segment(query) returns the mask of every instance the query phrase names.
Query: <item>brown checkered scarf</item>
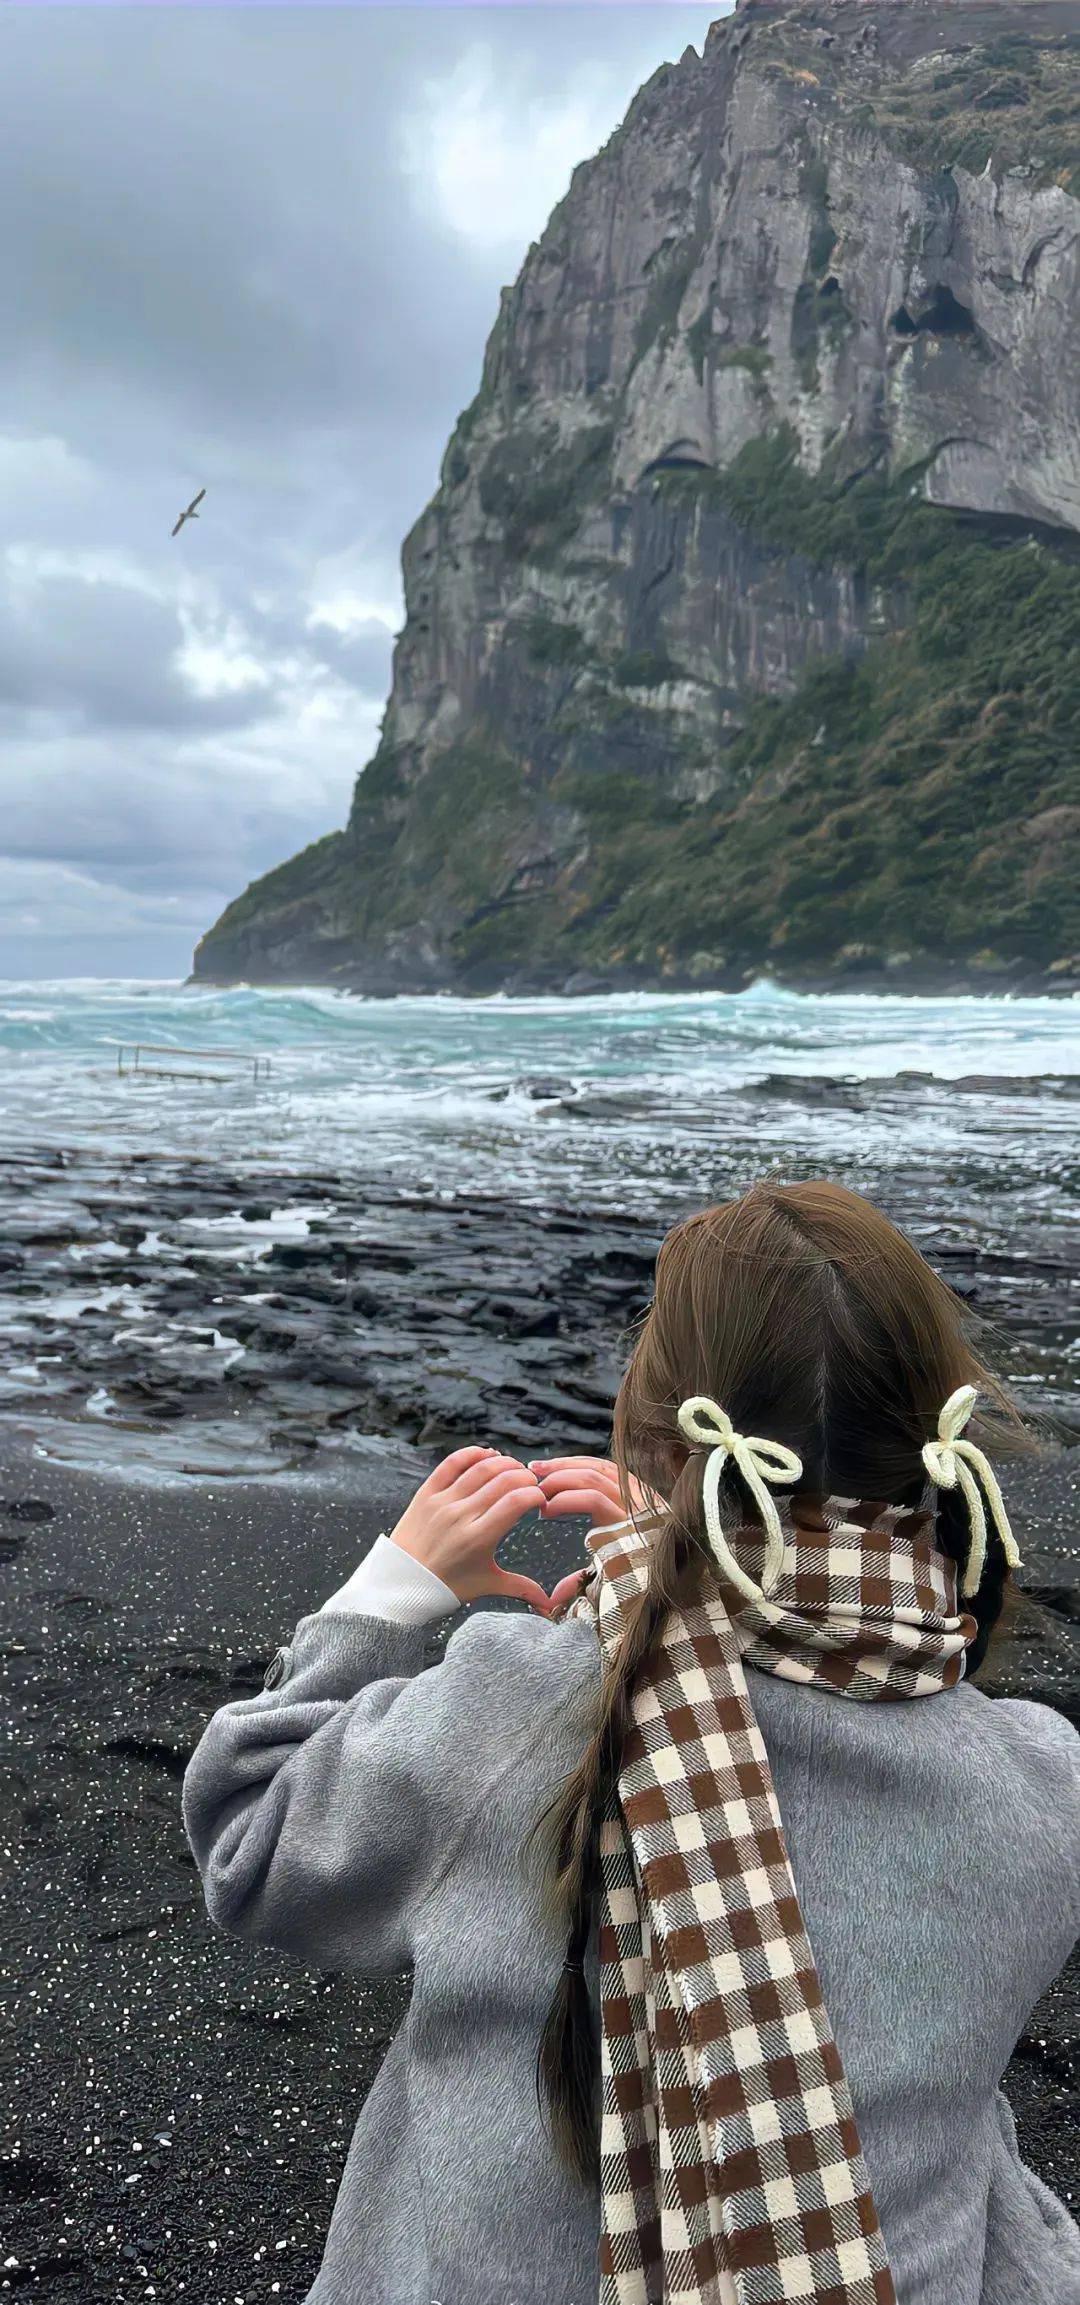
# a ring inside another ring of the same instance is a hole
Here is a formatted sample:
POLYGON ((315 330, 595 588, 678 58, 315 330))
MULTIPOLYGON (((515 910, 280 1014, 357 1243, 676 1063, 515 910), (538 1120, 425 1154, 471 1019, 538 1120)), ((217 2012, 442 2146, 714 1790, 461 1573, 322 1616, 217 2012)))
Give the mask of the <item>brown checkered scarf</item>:
MULTIPOLYGON (((600 2305, 895 2305, 895 2293, 846 2082, 802 1917, 766 1753, 748 1693, 743 1664, 859 1700, 894 1700, 933 1694, 959 1683, 976 1620, 957 1611, 956 1568, 933 1545, 931 1515, 843 1499, 816 1506, 801 1498, 784 1508, 783 1565, 767 1596, 752 1600, 717 1567, 703 1602, 670 1611, 636 1694, 616 1792, 601 1822, 599 1928, 602 2078, 600 2305)), ((647 1580, 648 1521, 594 1530, 586 1540, 595 1568, 567 1614, 594 1619, 607 1661, 647 1580)), ((742 1565, 757 1580, 767 1555, 765 1532, 749 1526, 732 1539, 742 1565)))

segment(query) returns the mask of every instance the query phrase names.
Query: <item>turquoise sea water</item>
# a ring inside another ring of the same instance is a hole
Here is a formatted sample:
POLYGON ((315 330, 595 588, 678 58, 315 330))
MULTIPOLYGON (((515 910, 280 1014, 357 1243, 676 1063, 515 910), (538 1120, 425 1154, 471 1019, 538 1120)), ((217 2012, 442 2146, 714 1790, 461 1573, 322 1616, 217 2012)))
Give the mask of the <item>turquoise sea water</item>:
POLYGON ((1035 1192, 1068 1192, 1075 1155, 1075 1104, 1067 1088, 1080 1079, 1080 1000, 890 1000, 865 996, 804 996, 761 984, 743 993, 632 993, 574 1000, 361 1000, 330 991, 264 991, 81 980, 0 985, 0 1131, 8 1146, 61 1146, 126 1157, 136 1150, 244 1159, 254 1169, 388 1173, 420 1189, 471 1189, 636 1208, 708 1183, 712 1160, 738 1145, 752 1166, 934 1166, 982 1162, 1035 1192))
POLYGON ((621 995, 569 1000, 424 998, 371 1002, 323 990, 202 989, 169 983, 0 983, 0 1134, 5 1145, 210 1156, 278 1172, 389 1173, 417 1190, 469 1190, 637 1209, 712 1193, 733 1175, 774 1166, 869 1177, 924 1171, 937 1185, 954 1172, 992 1200, 1015 1193, 1046 1212, 1071 1200, 1076 1184, 1076 1087, 1080 1077, 1080 1001, 804 996, 761 984, 739 995, 621 995))
POLYGON ((832 1176, 866 1193, 901 1223, 1001 1331, 1001 1351, 1027 1402, 1074 1425, 1080 1334, 1077 1203, 1080 1198, 1080 1001, 802 997, 761 984, 742 994, 467 1001, 450 997, 371 1002, 323 991, 202 990, 167 983, 0 983, 0 1418, 32 1419, 39 1453, 140 1477, 275 1469, 297 1430, 347 1451, 354 1443, 324 1422, 331 1409, 384 1438, 385 1407, 356 1408, 361 1371, 421 1370, 428 1389, 473 1384, 519 1397, 523 1346, 455 1325, 456 1292, 486 1284, 529 1303, 553 1274, 594 1322, 623 1243, 637 1248, 691 1208, 739 1193, 762 1174, 832 1176), (389 1293, 388 1325, 352 1322, 336 1273, 341 1260, 389 1293))

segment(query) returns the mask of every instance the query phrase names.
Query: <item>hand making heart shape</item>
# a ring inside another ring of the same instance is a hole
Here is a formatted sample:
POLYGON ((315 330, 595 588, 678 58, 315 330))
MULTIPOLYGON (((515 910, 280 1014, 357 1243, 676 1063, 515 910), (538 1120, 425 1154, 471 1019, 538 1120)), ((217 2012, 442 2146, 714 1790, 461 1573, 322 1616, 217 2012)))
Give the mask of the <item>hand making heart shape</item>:
MULTIPOLYGON (((587 1517, 593 1527, 615 1525, 626 1518, 615 1465, 599 1457, 569 1456, 524 1463, 493 1448, 469 1446, 449 1454, 419 1488, 391 1533, 394 1542, 438 1575, 464 1603, 488 1594, 521 1599, 548 1618, 578 1593, 580 1568, 560 1580, 549 1595, 536 1580, 502 1569, 495 1557, 499 1544, 528 1512, 538 1512, 542 1518, 587 1517)), ((632 1486, 635 1504, 646 1501, 636 1482, 632 1486)))

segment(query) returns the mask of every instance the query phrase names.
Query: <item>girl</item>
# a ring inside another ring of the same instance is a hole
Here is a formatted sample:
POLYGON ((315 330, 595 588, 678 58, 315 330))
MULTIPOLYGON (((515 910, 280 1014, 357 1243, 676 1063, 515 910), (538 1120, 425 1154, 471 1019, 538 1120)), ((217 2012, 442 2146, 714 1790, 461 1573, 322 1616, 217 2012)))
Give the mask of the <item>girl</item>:
POLYGON ((822 1182, 758 1188, 670 1232, 614 1412, 614 1460, 517 1461, 474 1446, 446 1459, 340 1592, 300 1620, 258 1693, 211 1718, 183 1782, 184 1819, 216 1924, 317 1965, 414 1974, 411 2007, 358 2120, 310 2305, 1012 2305, 1079 2305, 1080 2235, 1062 2203, 1021 2161, 1001 2075, 1033 2006, 1066 1961, 1080 1926, 1080 1736, 1048 1706, 990 1699, 972 1685, 1019 1558, 988 1456, 1027 1439, 1002 1386, 973 1353, 963 1307, 902 1234, 857 1194, 822 1182), (588 1563, 552 1594, 497 1565, 497 1544, 531 1510, 589 1518, 588 1563), (421 1671, 429 1622, 487 1594, 521 1598, 528 1612, 482 1611, 454 1632, 437 1667, 421 1671))

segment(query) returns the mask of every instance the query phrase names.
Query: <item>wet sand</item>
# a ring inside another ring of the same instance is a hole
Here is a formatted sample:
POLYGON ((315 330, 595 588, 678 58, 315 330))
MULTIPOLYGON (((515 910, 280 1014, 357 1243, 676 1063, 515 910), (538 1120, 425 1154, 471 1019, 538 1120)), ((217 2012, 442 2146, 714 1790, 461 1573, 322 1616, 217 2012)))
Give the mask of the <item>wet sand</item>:
MULTIPOLYGON (((222 1935, 208 1922, 179 1817, 180 1776, 204 1722, 219 1704, 259 1688, 270 1653, 305 1610, 322 1602, 407 1497, 414 1473, 371 1468, 345 1490, 307 1474, 277 1485, 200 1484, 151 1489, 33 1462, 25 1444, 9 1449, 2 1466, 5 1569, 4 1696, 15 1739, 4 1792, 5 1893, 0 1931, 0 1991, 14 2048, 0 2153, 6 2287, 67 2301, 199 2298, 200 2305, 298 2304, 314 2277, 356 2114, 407 2003, 407 1982, 367 1985, 345 1974, 322 1975, 222 1935)), ((1075 1538, 1080 1467, 1071 1451, 1038 1469, 1024 1555, 1056 1597, 1054 1611, 1029 1610, 983 1685, 1043 1697, 1080 1717, 1080 1597, 1075 1538)), ((1066 2198, 1080 2199, 1080 1959, 1036 2009, 1005 2078, 1026 2159, 1066 2198)), ((502 1556, 543 1576, 575 1558, 574 1532, 529 1525, 502 1556)), ((460 1618, 452 1618, 428 1644, 431 1662, 460 1618)))
MULTIPOLYGON (((248 1352, 166 1341, 153 1356, 123 1333, 122 1307, 58 1305, 60 1247, 74 1238, 91 1250, 82 1293, 99 1296, 115 1243, 134 1257, 152 1211, 127 1199, 73 1231, 70 1173, 67 1212, 52 1225, 41 1200, 8 1250, 14 1304, 59 1306, 49 1335, 35 1327, 49 1391, 33 1413, 19 1400, 0 1427, 0 1664, 12 1742, 0 1786, 4 1895, 0 1912, 0 2000, 10 2056, 0 2146, 0 2290, 66 2302, 198 2299, 200 2305, 298 2305, 314 2277, 356 2115, 407 2002, 407 1979, 387 1985, 313 1972, 224 1936, 208 1922, 180 1820, 180 1778, 204 1723, 222 1702, 257 1690, 272 1650, 341 1581, 443 1449, 477 1437, 527 1452, 603 1444, 620 1333, 643 1301, 656 1240, 647 1224, 463 1202, 451 1208, 358 1197, 352 1228, 273 1235, 271 1263, 252 1276, 166 1256, 141 1260, 157 1314, 195 1310, 234 1340, 246 1320, 248 1352), (566 1303, 577 1308, 572 1337, 561 1333, 566 1303), (224 1478, 228 1462, 260 1477, 224 1478)), ((1080 1722, 1080 1451, 1062 1446, 1008 1482, 1031 1597, 979 1682, 993 1693, 1039 1697, 1080 1722)), ((1080 2203, 1080 1959, 1036 2009, 1005 2078, 1026 2159, 1066 2199, 1080 2203)), ((1008 1352, 1058 1351, 1069 1271, 1028 1271, 1021 1241, 999 1290, 973 1249, 958 1276, 999 1320, 1008 1352)), ((582 1530, 527 1522, 500 1556, 549 1582, 579 1557, 582 1530)), ((225 1177, 212 1209, 236 1212, 236 1183, 225 1177)), ((291 1192, 310 1206, 320 1195, 314 1179, 291 1192)), ((429 1641, 434 1662, 458 1615, 429 1641)), ((242 1221, 267 1223, 272 1194, 242 1221)), ((169 1188, 190 1208, 191 1178, 169 1188)))

